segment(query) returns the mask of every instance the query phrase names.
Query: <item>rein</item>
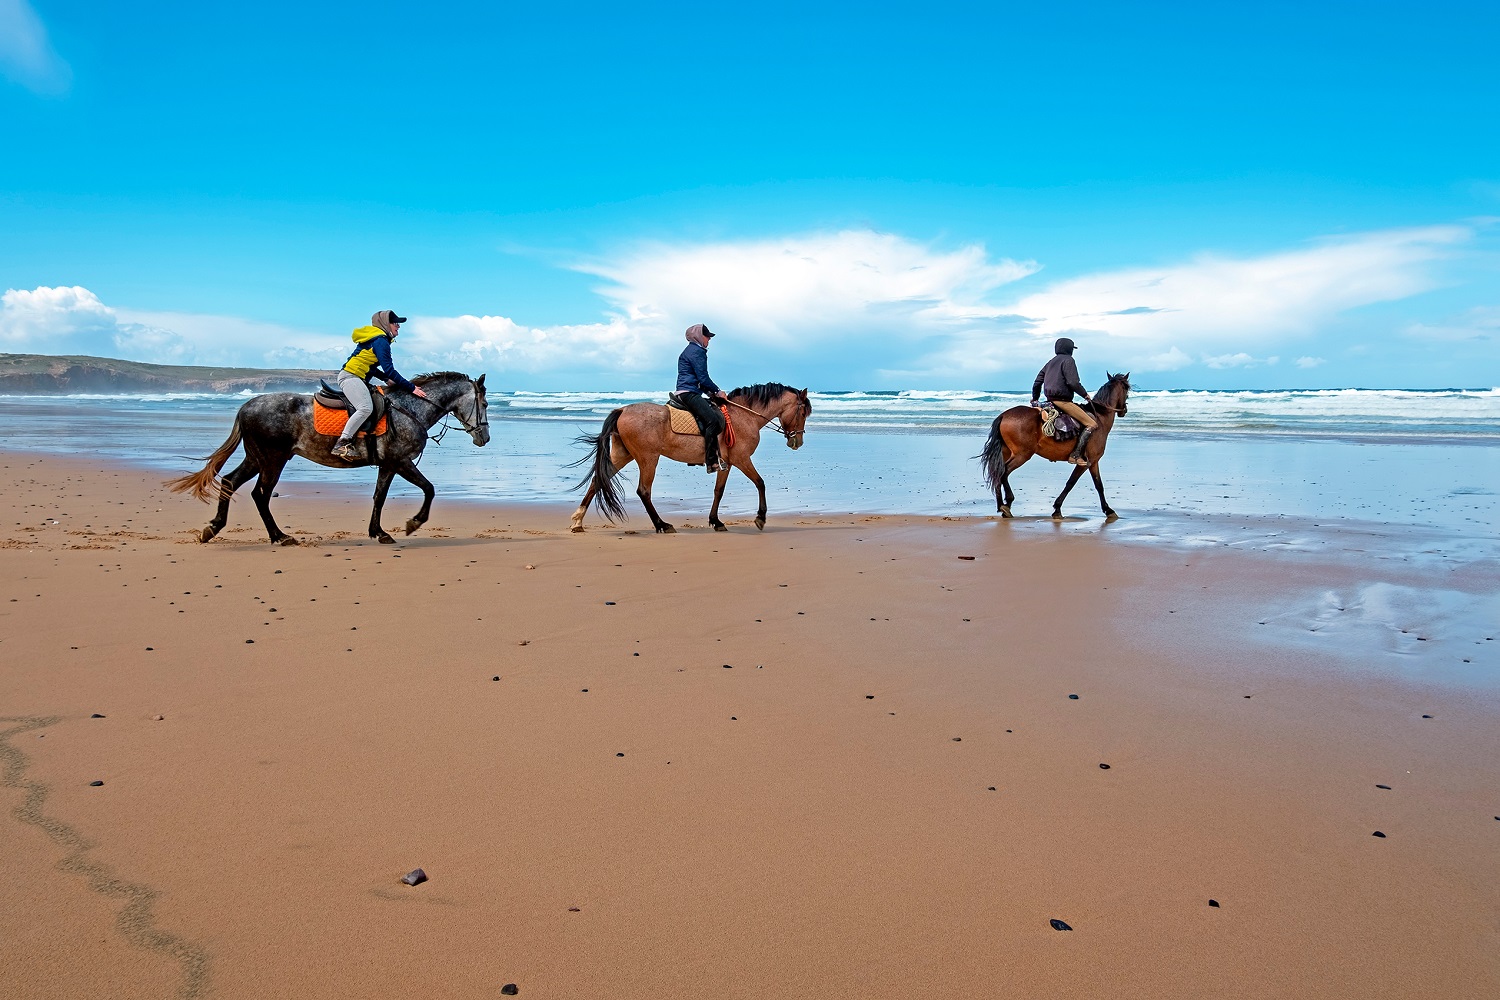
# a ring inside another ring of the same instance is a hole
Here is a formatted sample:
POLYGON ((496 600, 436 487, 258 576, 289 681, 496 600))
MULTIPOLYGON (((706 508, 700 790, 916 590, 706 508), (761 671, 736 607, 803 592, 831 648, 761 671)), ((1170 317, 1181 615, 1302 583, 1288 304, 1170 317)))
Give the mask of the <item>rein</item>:
POLYGON ((749 407, 734 401, 726 396, 725 402, 760 418, 764 421, 763 427, 769 427, 790 440, 792 434, 779 424, 779 417, 768 417, 764 414, 749 407))

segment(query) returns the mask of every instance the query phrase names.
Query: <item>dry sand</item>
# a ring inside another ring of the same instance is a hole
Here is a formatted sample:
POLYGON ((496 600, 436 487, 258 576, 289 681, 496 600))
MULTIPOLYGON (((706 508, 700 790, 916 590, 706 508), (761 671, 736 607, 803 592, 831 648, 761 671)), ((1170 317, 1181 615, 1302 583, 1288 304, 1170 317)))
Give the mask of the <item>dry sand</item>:
MULTIPOLYGON (((236 503, 228 532, 207 546, 192 541, 208 510, 160 490, 152 473, 0 453, 0 806, 0 995, 20 997, 494 997, 511 982, 523 997, 1479 997, 1500 995, 1500 758, 1493 618, 1423 612, 1422 594, 1482 595, 1495 589, 1494 566, 1126 545, 1029 523, 911 518, 773 516, 769 529, 651 535, 643 518, 570 536, 564 509, 438 505, 428 530, 393 547, 362 539, 367 499, 284 496, 281 523, 314 545, 269 547, 247 499, 236 503), (1413 593, 1410 627, 1372 610, 1372 594, 1413 593), (431 880, 412 888, 400 876, 420 866, 431 880)), ((396 498, 386 518, 399 525, 413 502, 396 498)))

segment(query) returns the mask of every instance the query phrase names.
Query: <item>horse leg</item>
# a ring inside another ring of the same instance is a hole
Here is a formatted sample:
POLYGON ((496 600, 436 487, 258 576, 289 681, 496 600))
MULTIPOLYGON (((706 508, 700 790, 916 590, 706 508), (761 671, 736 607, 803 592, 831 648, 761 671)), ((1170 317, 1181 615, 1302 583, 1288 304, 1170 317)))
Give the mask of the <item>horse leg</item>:
POLYGON ((393 544, 395 540, 383 528, 380 523, 384 503, 395 472, 392 467, 381 465, 378 471, 376 486, 374 491, 371 517, 368 530, 369 537, 373 538, 384 544, 393 544))
POLYGON ((748 455, 741 461, 735 464, 757 488, 759 497, 757 515, 754 523, 758 530, 764 530, 767 512, 766 494, 764 481, 748 455))
POLYGON ((580 533, 584 531, 583 522, 589 505, 593 500, 597 492, 597 487, 591 482, 584 496, 578 507, 571 516, 571 532, 580 533))
POLYGON ((1075 466, 1064 488, 1055 501, 1052 517, 1059 519, 1062 515, 1062 505, 1065 499, 1085 470, 1084 466, 1075 466))
POLYGON ((719 518, 718 512, 722 496, 724 492, 728 477, 728 468, 724 468, 717 473, 713 500, 709 516, 709 522, 715 531, 727 531, 727 528, 719 518))
POLYGON ((657 455, 647 455, 637 459, 640 471, 637 492, 655 528, 657 533, 675 533, 675 527, 660 517, 651 499, 651 489, 658 460, 657 455))
POLYGON ((1009 474, 1030 459, 1031 453, 1021 456, 1014 452, 1010 452, 1009 457, 1005 459, 1002 469, 1001 478, 1001 488, 997 490, 997 500, 1001 499, 998 494, 1003 490, 1005 495, 1003 501, 999 503, 999 508, 1002 518, 1009 518, 1013 516, 1010 509, 1015 497, 1008 480, 1009 474))
POLYGON ((246 458, 237 468, 222 477, 221 481, 219 505, 216 514, 200 535, 200 541, 206 543, 216 536, 225 527, 233 493, 257 472, 256 467, 250 459, 246 458))
POLYGON ((424 501, 418 513, 407 521, 403 529, 409 536, 429 520, 431 505, 436 493, 433 485, 410 460, 404 462, 396 468, 397 474, 423 491, 424 501))
POLYGON ((300 544, 297 538, 283 533, 276 523, 270 511, 270 499, 284 467, 290 456, 278 454, 273 456, 264 456, 259 460, 260 471, 256 485, 252 491, 252 495, 273 544, 292 545, 300 544))
POLYGON ((1098 468, 1098 460, 1088 466, 1093 482, 1099 497, 1102 511, 1110 519, 1115 519, 1118 515, 1107 503, 1101 477, 1098 468))

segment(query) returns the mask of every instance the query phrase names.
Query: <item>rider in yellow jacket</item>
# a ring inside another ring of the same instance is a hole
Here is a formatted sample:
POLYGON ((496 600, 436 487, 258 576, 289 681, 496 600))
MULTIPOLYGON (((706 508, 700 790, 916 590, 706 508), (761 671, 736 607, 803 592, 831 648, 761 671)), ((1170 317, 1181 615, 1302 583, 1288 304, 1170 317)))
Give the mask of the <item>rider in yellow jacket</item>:
POLYGON ((372 315, 371 325, 354 329, 351 336, 356 345, 337 376, 338 386, 350 402, 352 410, 342 433, 332 449, 333 456, 356 462, 362 457, 355 452, 352 444, 354 437, 374 410, 368 382, 371 377, 405 389, 425 399, 426 393, 395 370, 389 346, 398 334, 401 324, 408 321, 391 310, 381 310, 372 315))

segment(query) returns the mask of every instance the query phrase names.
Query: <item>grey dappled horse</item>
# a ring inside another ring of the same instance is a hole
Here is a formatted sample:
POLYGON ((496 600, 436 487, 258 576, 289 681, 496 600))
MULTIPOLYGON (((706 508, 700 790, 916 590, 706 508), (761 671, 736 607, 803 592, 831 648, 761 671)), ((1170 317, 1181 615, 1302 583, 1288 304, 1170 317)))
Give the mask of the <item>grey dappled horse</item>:
MULTIPOLYGON (((476 380, 460 372, 440 372, 417 376, 413 381, 427 393, 427 399, 396 389, 386 391, 388 430, 375 439, 375 458, 347 461, 331 455, 336 438, 315 432, 311 394, 273 393, 252 397, 239 410, 229 437, 207 460, 203 470, 166 482, 172 492, 187 492, 205 502, 218 497, 218 511, 199 537, 207 543, 224 528, 233 493, 252 477, 259 477, 251 493, 273 544, 296 545, 299 540, 281 531, 270 513, 270 499, 285 465, 295 454, 330 468, 349 469, 375 464, 379 468, 368 535, 386 544, 395 541, 380 525, 381 511, 393 478, 398 475, 422 490, 425 499, 419 512, 404 524, 408 536, 428 520, 435 493, 432 483, 416 468, 432 427, 450 413, 457 418, 477 446, 483 447, 490 439, 483 374, 476 380), (218 472, 243 441, 245 460, 220 480, 218 472)), ((358 439, 355 448, 367 452, 367 439, 358 439)))

